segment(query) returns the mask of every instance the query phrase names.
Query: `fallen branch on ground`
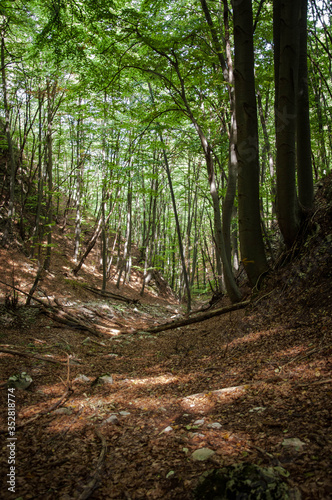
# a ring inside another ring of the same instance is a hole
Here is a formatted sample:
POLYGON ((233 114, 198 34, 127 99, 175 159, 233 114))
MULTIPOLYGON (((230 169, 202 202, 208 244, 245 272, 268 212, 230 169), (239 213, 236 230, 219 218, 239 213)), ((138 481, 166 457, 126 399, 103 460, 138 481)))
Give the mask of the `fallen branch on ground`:
POLYGON ((55 360, 54 359, 39 355, 38 354, 28 353, 23 352, 9 349, 6 349, 0 348, 0 352, 30 358, 34 358, 40 360, 50 362, 52 363, 66 365, 64 362, 55 360))
MULTIPOLYGON (((22 423, 18 425, 16 425, 16 429, 20 429, 24 427, 42 416, 51 412, 60 406, 63 402, 67 400, 70 395, 73 391, 67 388, 66 391, 60 399, 54 404, 49 408, 46 408, 48 409, 42 411, 33 417, 22 423)), ((8 430, 0 430, 0 435, 8 432, 8 430)))
POLYGON ((102 449, 98 460, 96 469, 93 474, 91 481, 85 486, 82 493, 78 496, 78 500, 87 500, 98 486, 99 481, 100 479, 101 471, 103 467, 107 451, 107 443, 105 438, 96 427, 95 432, 98 437, 101 441, 102 445, 102 449))
POLYGON ((286 363, 281 367, 282 369, 286 366, 296 361, 302 361, 302 360, 307 358, 308 357, 312 354, 319 352, 326 349, 331 348, 332 344, 328 344, 330 345, 321 346, 316 348, 314 348, 308 351, 304 354, 300 354, 298 355, 294 358, 286 363))
MULTIPOLYGON (((217 316, 244 308, 250 304, 250 299, 246 301, 242 302, 211 311, 208 312, 194 318, 190 318, 172 322, 161 325, 143 331, 149 333, 156 333, 196 323, 204 321, 217 316)), ((137 331, 133 333, 139 333, 137 331)))
POLYGON ((44 410, 33 417, 29 419, 25 422, 16 426, 17 430, 18 429, 22 428, 46 414, 50 413, 56 409, 65 401, 66 401, 73 391, 67 387, 65 392, 61 398, 49 408, 45 410, 44 410))
MULTIPOLYGON (((93 335, 99 337, 103 337, 103 335, 95 329, 85 323, 79 319, 68 313, 60 309, 58 309, 49 304, 47 304, 41 300, 34 297, 31 299, 35 301, 42 306, 41 307, 44 313, 48 315, 50 318, 71 328, 81 329, 82 330, 87 331, 93 335)), ((19 288, 9 284, 0 280, 0 284, 1 283, 15 290, 24 295, 29 297, 29 294, 19 288)))
POLYGON ((116 300, 122 301, 126 303, 135 304, 139 303, 139 299, 130 299, 121 295, 115 294, 111 292, 102 290, 88 285, 82 285, 82 287, 91 292, 95 294, 103 297, 110 298, 116 300))

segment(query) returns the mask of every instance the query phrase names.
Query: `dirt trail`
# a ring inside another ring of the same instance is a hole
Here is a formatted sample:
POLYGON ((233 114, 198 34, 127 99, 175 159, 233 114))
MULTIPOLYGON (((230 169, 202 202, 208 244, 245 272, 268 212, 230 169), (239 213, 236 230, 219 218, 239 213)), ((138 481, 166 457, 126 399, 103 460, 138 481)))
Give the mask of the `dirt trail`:
MULTIPOLYGON (((104 499, 191 499, 199 477, 205 470, 244 461, 265 465, 280 465, 289 472, 289 484, 298 486, 304 499, 331 499, 331 376, 331 203, 323 192, 318 201, 311 232, 303 248, 293 261, 267 279, 255 305, 204 322, 156 334, 145 334, 144 329, 175 317, 182 312, 174 298, 160 298, 152 288, 142 300, 139 295, 139 276, 134 276, 130 286, 122 287, 120 293, 131 299, 141 299, 138 305, 97 298, 80 285, 100 286, 100 276, 93 258, 77 280, 71 277, 66 242, 62 243, 50 273, 45 274, 38 297, 44 300, 56 298, 64 309, 73 310, 103 331, 103 338, 96 338, 85 332, 55 322, 36 308, 0 309, 0 348, 37 354, 41 359, 0 352, 0 382, 5 383, 12 374, 26 372, 34 380, 27 390, 15 390, 15 494, 8 491, 3 480, 0 497, 7 499, 65 499, 79 498, 104 499), (192 454, 199 448, 208 448, 215 453, 207 461, 195 461, 192 454)), ((25 290, 30 287, 37 268, 18 250, 1 251, 0 262, 3 278, 25 290)), ((8 472, 7 421, 8 389, 3 385, 1 392, 1 443, 0 476, 5 479, 8 472)), ((119 293, 115 286, 109 283, 109 292, 119 293)), ((1 287, 3 301, 6 290, 1 287)))

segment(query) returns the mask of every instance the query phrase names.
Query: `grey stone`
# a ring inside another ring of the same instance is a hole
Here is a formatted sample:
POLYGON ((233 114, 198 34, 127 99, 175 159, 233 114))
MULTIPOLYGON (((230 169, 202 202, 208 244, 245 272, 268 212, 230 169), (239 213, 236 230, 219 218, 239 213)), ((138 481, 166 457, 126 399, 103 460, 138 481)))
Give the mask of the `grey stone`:
POLYGON ((104 383, 109 384, 113 384, 113 380, 112 376, 106 375, 99 377, 99 380, 103 382, 104 383))
POLYGON ((219 423, 217 422, 213 422, 215 423, 208 424, 208 428, 217 429, 221 429, 222 427, 223 426, 219 423))
POLYGON ((193 425, 200 426, 204 425, 205 421, 205 419, 198 419, 200 420, 196 420, 193 424, 193 425))
POLYGON ((90 382, 90 381, 89 377, 88 377, 83 374, 79 374, 74 380, 73 382, 90 382))
POLYGON ((115 424, 119 424, 119 421, 116 415, 113 414, 105 420, 103 421, 103 425, 108 423, 115 424))
POLYGON ((286 438, 282 443, 282 445, 285 447, 290 448, 296 451, 302 451, 303 447, 307 444, 298 439, 299 438, 286 438))
POLYGON ((58 414, 71 415, 73 412, 72 408, 68 407, 62 407, 64 408, 59 408, 54 411, 55 414, 58 414))
POLYGON ((208 459, 214 455, 215 453, 214 451, 208 448, 201 448, 192 453, 192 458, 197 461, 204 461, 208 459))

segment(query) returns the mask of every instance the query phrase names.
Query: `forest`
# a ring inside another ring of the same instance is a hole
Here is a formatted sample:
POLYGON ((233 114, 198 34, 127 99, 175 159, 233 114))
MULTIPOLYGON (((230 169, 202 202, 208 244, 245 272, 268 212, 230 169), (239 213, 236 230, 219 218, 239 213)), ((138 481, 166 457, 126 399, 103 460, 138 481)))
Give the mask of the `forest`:
POLYGON ((332 127, 332 7, 328 0, 28 0, 1 0, 0 179, 0 361, 1 407, 7 409, 0 433, 6 440, 0 471, 7 480, 0 498, 17 499, 196 499, 233 498, 328 499, 332 492, 330 422, 331 305, 332 127))

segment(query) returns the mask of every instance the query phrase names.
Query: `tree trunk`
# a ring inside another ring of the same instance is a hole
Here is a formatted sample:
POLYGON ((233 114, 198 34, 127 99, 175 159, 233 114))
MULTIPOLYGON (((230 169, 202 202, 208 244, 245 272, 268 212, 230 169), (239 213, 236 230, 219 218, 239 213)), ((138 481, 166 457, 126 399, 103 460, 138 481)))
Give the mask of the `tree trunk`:
POLYGON ((298 91, 297 98, 297 171, 298 181, 299 201, 302 208, 307 210, 312 208, 313 200, 313 178, 311 156, 311 140, 309 110, 308 79, 307 62, 307 0, 301 0, 300 36, 299 59, 298 91))
POLYGON ((232 262, 231 258, 232 254, 231 233, 231 226, 234 213, 234 202, 237 188, 238 166, 238 161, 236 152, 237 138, 237 126, 235 104, 234 73, 229 30, 229 14, 228 1, 224 0, 224 14, 225 36, 225 44, 227 64, 227 73, 223 72, 227 75, 228 90, 230 106, 229 148, 228 173, 228 182, 225 197, 223 202, 222 221, 224 238, 226 253, 230 266, 232 266, 232 262))
POLYGON ((53 212, 53 160, 52 137, 53 116, 52 101, 54 102, 54 98, 57 84, 55 81, 51 87, 49 79, 47 81, 47 122, 46 145, 46 162, 47 184, 48 191, 47 196, 47 239, 46 256, 44 264, 44 269, 49 270, 51 258, 52 240, 53 212))
POLYGON ((8 102, 6 74, 5 55, 5 42, 6 20, 3 20, 3 25, 1 29, 1 71, 3 95, 3 104, 5 116, 5 131, 8 147, 10 167, 10 173, 9 177, 10 181, 10 190, 8 212, 8 223, 6 232, 9 236, 12 234, 15 204, 15 180, 16 168, 13 145, 10 127, 10 111, 8 102))
POLYGON ((77 263, 78 262, 80 246, 81 234, 82 210, 82 195, 83 173, 83 159, 81 153, 82 145, 82 131, 83 119, 81 115, 81 97, 79 97, 77 105, 78 113, 76 135, 76 163, 77 161, 76 170, 76 204, 75 227, 74 256, 74 262, 77 263))
MULTIPOLYGON (((241 293, 237 286, 232 272, 231 263, 231 248, 230 227, 233 207, 236 190, 236 182, 237 160, 235 155, 236 129, 235 105, 234 100, 232 62, 229 41, 226 40, 227 65, 223 53, 223 49, 219 39, 218 33, 214 25, 206 0, 200 0, 203 12, 210 31, 214 48, 218 56, 220 67, 222 71, 224 79, 228 84, 228 89, 230 98, 231 116, 230 138, 229 151, 229 176, 227 190, 223 208, 223 223, 222 225, 218 194, 213 163, 212 151, 208 142, 197 123, 194 124, 200 138, 204 152, 208 172, 210 187, 210 193, 212 198, 214 214, 214 226, 216 249, 217 270, 219 277, 219 287, 221 290, 222 266, 223 265, 224 280, 227 292, 232 302, 236 302, 241 300, 241 293)), ((224 1, 224 19, 226 23, 226 35, 228 28, 228 6, 227 1, 224 1)))
POLYGON ((235 76, 236 109, 237 129, 237 153, 239 169, 238 180, 239 218, 239 235, 242 261, 244 265, 251 285, 254 287, 260 275, 268 269, 261 229, 260 220, 259 191, 259 161, 257 112, 255 92, 253 35, 253 24, 251 0, 243 0, 239 2, 234 2, 234 18, 235 76))
POLYGON ((299 39, 298 21, 300 12, 299 0, 286 1, 276 0, 275 14, 281 17, 274 19, 274 30, 275 50, 280 52, 275 54, 276 114, 276 147, 277 151, 276 158, 277 184, 277 210, 279 226, 285 242, 288 248, 292 246, 300 227, 301 219, 301 214, 296 192, 296 182, 295 178, 296 166, 296 112, 298 69, 299 39))
MULTIPOLYGON (((163 149, 163 154, 166 172, 170 191, 173 209, 178 239, 179 248, 183 274, 187 295, 187 309, 189 313, 191 309, 191 296, 189 280, 186 265, 183 246, 182 239, 181 230, 178 215, 176 203, 174 194, 172 181, 168 159, 164 143, 164 140, 161 132, 158 133, 163 149)), ((152 88, 149 83, 149 89, 152 102, 154 104, 154 98, 152 88)))
POLYGON ((33 258, 35 253, 37 242, 39 239, 38 256, 40 253, 40 221, 42 205, 43 193, 44 186, 43 179, 43 171, 42 148, 42 134, 43 130, 42 115, 42 108, 43 98, 40 86, 38 90, 39 110, 38 140, 38 194, 36 212, 35 221, 35 225, 33 230, 33 234, 31 252, 31 258, 33 258))
MULTIPOLYGON (((76 276, 81 268, 87 257, 91 251, 94 247, 97 240, 101 233, 102 229, 102 216, 101 214, 95 228, 94 233, 89 242, 86 249, 77 265, 75 267, 72 272, 76 276)), ((120 193, 118 192, 113 204, 106 218, 105 219, 105 224, 107 224, 111 216, 116 205, 116 202, 118 197, 120 193)))

